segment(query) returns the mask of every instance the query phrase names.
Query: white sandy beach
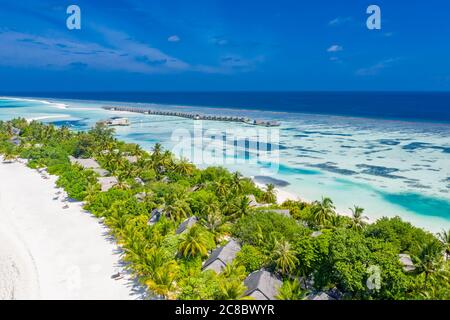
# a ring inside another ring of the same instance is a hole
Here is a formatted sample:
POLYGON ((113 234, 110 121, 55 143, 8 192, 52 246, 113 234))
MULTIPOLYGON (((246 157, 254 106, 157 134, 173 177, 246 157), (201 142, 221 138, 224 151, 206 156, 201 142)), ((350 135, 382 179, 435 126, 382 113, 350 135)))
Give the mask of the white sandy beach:
POLYGON ((115 280, 110 277, 119 271, 123 272, 120 261, 119 251, 115 243, 108 238, 106 229, 98 220, 83 210, 80 203, 69 203, 69 209, 64 209, 61 199, 54 200, 57 191, 55 184, 56 176, 44 180, 36 170, 29 169, 22 163, 5 164, 0 161, 0 299, 139 299, 143 297, 143 289, 126 275, 123 279, 115 280))

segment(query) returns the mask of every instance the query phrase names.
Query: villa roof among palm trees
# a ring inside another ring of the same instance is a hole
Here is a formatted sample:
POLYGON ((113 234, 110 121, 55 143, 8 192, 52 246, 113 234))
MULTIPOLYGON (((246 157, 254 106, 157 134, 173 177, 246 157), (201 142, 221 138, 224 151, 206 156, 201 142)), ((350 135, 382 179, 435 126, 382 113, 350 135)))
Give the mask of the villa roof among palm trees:
POLYGON ((70 156, 69 155, 69 159, 72 165, 76 165, 75 164, 79 165, 85 169, 100 169, 101 167, 97 161, 91 158, 85 159, 77 158, 70 156))
POLYGON ((138 157, 136 156, 126 156, 125 159, 129 161, 131 163, 136 163, 138 161, 138 157))
POLYGON ((110 189, 118 183, 118 181, 116 177, 102 177, 98 178, 98 183, 99 183, 101 187, 101 191, 104 192, 108 191, 110 189))
POLYGON ((12 127, 11 132, 13 135, 20 135, 21 133, 21 129, 14 127, 12 127))
POLYGON ((403 266, 403 270, 406 272, 411 272, 415 270, 416 269, 414 264, 409 254, 399 254, 399 260, 400 262, 403 266))
POLYGON ((191 227, 196 223, 198 222, 198 218, 194 216, 192 216, 182 222, 179 226, 177 230, 176 229, 176 234, 180 234, 182 233, 191 227))
POLYGON ((19 137, 17 136, 13 136, 9 141, 16 146, 19 146, 21 143, 21 141, 19 137))
POLYGON ((249 206, 252 207, 257 207, 259 205, 257 201, 256 202, 256 197, 253 195, 248 195, 247 197, 249 200, 249 206))
POLYGON ((134 180, 136 183, 141 185, 145 185, 144 181, 139 177, 136 177, 134 180))
POLYGON ((264 211, 269 212, 271 212, 286 216, 287 217, 291 217, 290 212, 290 210, 288 209, 269 209, 264 211))
POLYGON ((210 256, 203 265, 202 270, 212 270, 216 272, 216 273, 220 273, 226 265, 226 264, 231 263, 234 259, 237 253, 240 251, 241 247, 239 243, 233 239, 232 239, 224 246, 216 249, 212 252, 210 256))
POLYGON ((323 300, 321 301, 330 300, 337 300, 335 299, 325 292, 319 292, 317 293, 308 295, 306 298, 306 300, 323 300))
POLYGON ((282 283, 275 275, 265 270, 260 270, 250 274, 244 281, 244 284, 247 288, 247 290, 244 294, 244 296, 248 296, 253 298, 256 300, 275 300, 275 298, 278 293, 279 288, 281 287, 282 283))
POLYGON ((312 231, 311 237, 315 237, 314 238, 319 236, 323 234, 321 231, 314 231, 313 233, 312 231))
POLYGON ((91 170, 95 172, 100 176, 103 177, 107 177, 105 176, 109 175, 109 171, 106 170, 102 168, 96 168, 94 169, 91 170))
POLYGON ((137 200, 141 202, 145 199, 146 195, 146 193, 145 192, 141 192, 134 195, 134 196, 137 200))
POLYGON ((163 209, 159 208, 157 209, 153 209, 150 215, 150 217, 147 223, 147 225, 153 225, 159 221, 163 214, 163 209))

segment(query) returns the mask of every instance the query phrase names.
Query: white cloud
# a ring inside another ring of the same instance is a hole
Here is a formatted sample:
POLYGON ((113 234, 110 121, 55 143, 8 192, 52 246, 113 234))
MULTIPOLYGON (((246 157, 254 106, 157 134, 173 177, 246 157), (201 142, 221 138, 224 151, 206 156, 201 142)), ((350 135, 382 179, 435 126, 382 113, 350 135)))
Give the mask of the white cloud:
POLYGON ((339 45, 334 45, 330 46, 327 50, 327 52, 336 52, 343 51, 343 47, 339 45))
POLYGON ((379 74, 382 70, 391 66, 394 62, 398 60, 399 59, 394 58, 390 58, 379 62, 373 65, 366 68, 357 69, 356 74, 362 76, 373 76, 379 74))
POLYGON ((188 63, 166 54, 159 50, 148 45, 131 39, 127 34, 113 30, 99 29, 108 45, 102 45, 97 43, 77 41, 65 38, 39 36, 31 34, 12 31, 0 31, 0 43, 2 43, 2 50, 0 50, 0 65, 23 67, 27 67, 58 69, 64 69, 73 66, 83 66, 91 69, 113 71, 124 71, 140 73, 161 73, 186 70, 191 67, 188 63))
POLYGON ((181 41, 180 37, 177 35, 173 35, 167 38, 169 39, 166 39, 170 42, 177 42, 181 41))
POLYGON ((351 17, 338 17, 330 21, 329 22, 328 24, 331 26, 337 26, 351 21, 352 20, 351 17))

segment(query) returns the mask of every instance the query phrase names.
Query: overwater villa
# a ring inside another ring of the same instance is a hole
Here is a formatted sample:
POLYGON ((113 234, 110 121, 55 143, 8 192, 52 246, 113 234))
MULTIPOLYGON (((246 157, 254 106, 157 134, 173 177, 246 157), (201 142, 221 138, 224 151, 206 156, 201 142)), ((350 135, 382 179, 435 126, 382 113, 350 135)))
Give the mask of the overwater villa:
POLYGON ((252 273, 244 280, 244 284, 247 288, 247 290, 244 294, 244 296, 248 296, 256 300, 275 300, 278 293, 278 291, 282 284, 282 281, 273 274, 265 270, 260 270, 252 273))
POLYGON ((271 127, 280 126, 280 122, 276 121, 254 120, 244 117, 213 115, 204 115, 195 113, 183 112, 167 111, 157 110, 153 110, 146 108, 138 108, 118 106, 106 106, 102 109, 113 111, 121 111, 139 113, 143 114, 152 115, 172 116, 179 117, 196 120, 224 121, 231 122, 239 122, 252 125, 271 127))
POLYGON ((129 120, 128 118, 120 117, 113 117, 106 120, 105 120, 98 122, 108 126, 129 126, 130 124, 129 120))
POLYGON ((204 263, 202 267, 203 271, 208 270, 212 270, 216 272, 216 273, 220 273, 224 269, 227 264, 232 262, 241 248, 240 244, 236 240, 232 239, 224 246, 213 250, 211 254, 208 259, 204 263))

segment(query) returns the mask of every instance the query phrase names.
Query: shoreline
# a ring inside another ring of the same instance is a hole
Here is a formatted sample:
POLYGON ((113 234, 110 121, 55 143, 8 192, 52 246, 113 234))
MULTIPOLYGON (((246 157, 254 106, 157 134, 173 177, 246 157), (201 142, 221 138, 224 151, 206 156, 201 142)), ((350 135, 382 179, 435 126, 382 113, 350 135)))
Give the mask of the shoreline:
POLYGON ((145 290, 129 275, 121 261, 121 250, 109 236, 107 228, 96 218, 84 210, 81 202, 68 202, 68 209, 63 209, 63 204, 60 199, 55 200, 55 193, 61 190, 55 187, 56 177, 50 176, 44 180, 38 172, 18 162, 4 163, 0 157, 0 237, 2 243, 0 250, 0 299, 51 299, 62 300, 109 299, 113 300, 132 299, 143 299, 145 290), (123 279, 115 280, 110 277, 118 272, 124 275, 123 279))
MULTIPOLYGON (((349 208, 355 204, 359 204, 366 209, 366 215, 371 217, 370 221, 375 221, 383 216, 393 217, 398 216, 409 222, 433 233, 440 232, 443 226, 448 226, 448 218, 440 213, 445 213, 445 205, 443 210, 436 207, 434 200, 439 201, 448 201, 448 197, 439 193, 445 186, 438 190, 441 183, 434 177, 437 168, 445 168, 440 170, 446 176, 444 159, 439 156, 435 165, 426 164, 417 171, 413 163, 400 158, 391 164, 386 162, 394 151, 386 151, 386 154, 382 153, 376 158, 382 158, 376 166, 398 168, 400 172, 411 172, 401 179, 389 179, 382 176, 362 176, 358 173, 354 176, 340 176, 318 168, 314 168, 324 174, 321 181, 315 180, 309 176, 293 173, 287 188, 282 188, 309 200, 319 200, 322 195, 331 196, 340 214, 345 215, 351 215, 349 208), (426 189, 408 185, 405 181, 414 179, 429 187, 426 189), (423 195, 428 198, 413 199, 415 195, 423 195), (350 190, 354 190, 357 196, 356 200, 352 201, 354 195, 350 190), (435 212, 429 210, 435 210, 436 214, 428 216, 427 212, 435 212), (405 205, 406 201, 411 204, 418 204, 411 207, 405 205), (424 206, 429 206, 428 211, 423 208, 421 200, 424 206), (408 199, 402 196, 408 196, 412 194, 408 199)), ((364 152, 363 140, 352 143, 342 139, 339 143, 352 145, 355 150, 360 150, 361 155, 349 161, 343 159, 341 155, 334 153, 332 157, 321 160, 304 160, 312 164, 330 161, 336 162, 337 166, 349 170, 358 170, 355 165, 359 163, 370 165, 369 159, 364 159, 363 150, 364 152)), ((150 142, 145 141, 146 137, 131 137, 134 133, 138 135, 146 132, 137 128, 120 129, 116 137, 128 142, 139 143, 146 151, 151 149, 150 142)), ((160 125, 155 131, 149 130, 149 136, 162 132, 167 133, 160 125)), ((85 108, 81 105, 74 104, 77 111, 98 109, 93 107, 85 108)), ((237 169, 247 176, 256 174, 254 170, 237 169)), ((377 132, 373 137, 374 143, 385 136, 377 132)), ((131 115, 132 113, 115 111, 110 114, 131 115)), ((336 143, 330 139, 317 136, 326 143, 336 143)), ((161 143, 170 149, 170 143, 161 139, 161 143)), ((287 160, 297 156, 294 150, 287 160)), ((57 100, 48 102, 52 104, 58 104, 57 100)), ((320 145, 308 147, 321 149, 320 145)), ((397 139, 393 135, 385 139, 397 139)), ((293 151, 298 144, 294 142, 293 151)), ((311 168, 301 164, 302 168, 311 168)), ((316 139, 315 135, 308 140, 316 139)), ((311 143, 304 141, 306 146, 311 143)), ((329 146, 324 145, 324 149, 329 146)), ((390 146, 385 148, 394 148, 390 146)))
POLYGON ((432 120, 413 118, 404 119, 400 118, 387 118, 363 115, 359 116, 355 115, 343 114, 321 113, 282 111, 274 111, 262 109, 245 107, 241 108, 236 108, 224 106, 186 105, 165 103, 143 102, 118 101, 112 100, 94 100, 71 98, 36 97, 4 96, 0 96, 0 100, 3 99, 8 100, 29 101, 38 102, 49 105, 53 105, 58 109, 68 109, 68 104, 61 102, 64 101, 68 102, 73 101, 79 103, 83 102, 99 104, 101 103, 118 104, 143 105, 143 104, 173 108, 178 109, 184 109, 195 108, 215 110, 223 110, 233 112, 260 112, 279 115, 298 115, 342 118, 359 121, 363 120, 387 122, 392 123, 421 124, 450 127, 450 122, 443 122, 436 120, 432 120))

